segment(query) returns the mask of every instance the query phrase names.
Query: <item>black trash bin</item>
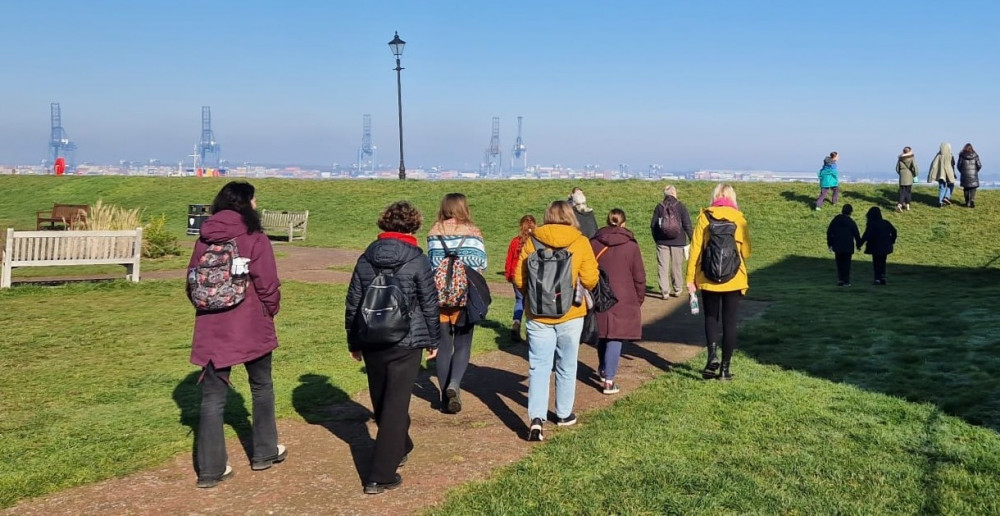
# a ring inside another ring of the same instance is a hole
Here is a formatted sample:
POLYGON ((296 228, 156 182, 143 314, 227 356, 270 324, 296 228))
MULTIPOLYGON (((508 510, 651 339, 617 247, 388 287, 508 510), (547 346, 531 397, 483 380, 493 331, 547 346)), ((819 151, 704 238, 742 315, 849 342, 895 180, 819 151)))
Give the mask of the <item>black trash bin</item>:
POLYGON ((199 235, 202 224, 210 215, 210 205, 204 204, 190 204, 188 209, 187 230, 187 235, 199 235))

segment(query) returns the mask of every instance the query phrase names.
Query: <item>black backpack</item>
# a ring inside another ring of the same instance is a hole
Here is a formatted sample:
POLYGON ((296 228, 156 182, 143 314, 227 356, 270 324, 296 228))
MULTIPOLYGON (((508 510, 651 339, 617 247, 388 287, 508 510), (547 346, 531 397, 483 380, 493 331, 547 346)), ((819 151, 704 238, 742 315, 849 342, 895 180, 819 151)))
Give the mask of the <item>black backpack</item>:
POLYGON ((376 276, 366 289, 356 314, 353 334, 355 341, 366 346, 383 346, 396 344, 404 339, 410 332, 410 305, 396 275, 402 266, 395 269, 376 269, 376 276))
POLYGON ((572 279, 572 253, 565 248, 549 248, 532 236, 535 251, 526 258, 525 265, 527 272, 527 280, 525 302, 534 316, 555 318, 562 317, 571 309, 574 300, 575 288, 572 279))
POLYGON ((714 283, 724 283, 735 277, 739 270, 741 259, 735 237, 737 227, 734 222, 715 218, 705 211, 706 216, 709 222, 708 229, 709 236, 701 256, 701 269, 707 279, 714 283))
POLYGON ((682 226, 680 216, 677 211, 678 203, 676 202, 670 203, 664 202, 660 204, 662 205, 661 215, 658 220, 658 226, 664 239, 674 239, 682 236, 682 226))
MULTIPOLYGON (((610 285, 610 280, 606 271, 598 265, 599 275, 599 280, 596 286, 591 291, 594 303, 593 309, 597 312, 605 312, 609 310, 619 301, 612 289, 610 285)), ((608 247, 604 247, 596 256, 597 261, 607 251, 608 247)))

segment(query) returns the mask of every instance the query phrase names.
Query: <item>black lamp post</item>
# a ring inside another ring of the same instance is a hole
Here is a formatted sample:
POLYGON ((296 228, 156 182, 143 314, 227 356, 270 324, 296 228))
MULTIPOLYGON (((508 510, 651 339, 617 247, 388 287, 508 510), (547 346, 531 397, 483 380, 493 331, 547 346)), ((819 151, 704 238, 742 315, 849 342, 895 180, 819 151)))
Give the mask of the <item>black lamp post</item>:
POLYGON ((399 174, 399 180, 406 180, 403 152, 403 133, 402 116, 401 93, 401 70, 403 69, 400 65, 400 57, 403 51, 405 45, 405 41, 401 40, 396 32, 392 41, 388 43, 392 52, 396 59, 397 85, 398 114, 399 122, 399 149, 400 153, 399 174))

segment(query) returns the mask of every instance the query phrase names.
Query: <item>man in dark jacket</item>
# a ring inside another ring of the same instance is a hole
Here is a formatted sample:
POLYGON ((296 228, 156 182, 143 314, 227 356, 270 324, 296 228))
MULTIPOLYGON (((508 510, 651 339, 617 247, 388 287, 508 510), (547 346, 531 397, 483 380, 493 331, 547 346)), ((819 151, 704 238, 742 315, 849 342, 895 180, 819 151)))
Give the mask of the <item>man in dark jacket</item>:
POLYGON ((684 288, 683 275, 683 264, 685 257, 684 248, 692 237, 693 226, 688 211, 682 202, 678 200, 676 188, 670 184, 663 189, 664 199, 654 209, 650 225, 653 238, 657 246, 658 277, 661 296, 665 299, 669 296, 678 297, 684 288))
POLYGON ((380 216, 378 225, 383 231, 358 259, 347 294, 345 319, 350 354, 357 360, 364 360, 375 420, 378 428, 372 459, 371 471, 363 486, 365 494, 376 494, 401 486, 402 478, 396 471, 405 461, 414 445, 408 433, 410 422, 408 411, 413 387, 418 375, 422 348, 428 350, 427 359, 436 357, 440 331, 438 299, 429 260, 418 246, 415 234, 423 221, 420 212, 408 202, 401 201, 392 204, 380 216), (409 304, 409 332, 397 343, 374 346, 360 341, 357 325, 360 318, 359 309, 366 292, 379 271, 391 271, 409 304))
POLYGON ((838 277, 838 286, 850 286, 850 272, 852 256, 856 247, 861 247, 861 238, 858 227, 851 217, 854 208, 849 204, 845 204, 840 215, 835 216, 827 228, 827 244, 829 248, 835 255, 838 277))

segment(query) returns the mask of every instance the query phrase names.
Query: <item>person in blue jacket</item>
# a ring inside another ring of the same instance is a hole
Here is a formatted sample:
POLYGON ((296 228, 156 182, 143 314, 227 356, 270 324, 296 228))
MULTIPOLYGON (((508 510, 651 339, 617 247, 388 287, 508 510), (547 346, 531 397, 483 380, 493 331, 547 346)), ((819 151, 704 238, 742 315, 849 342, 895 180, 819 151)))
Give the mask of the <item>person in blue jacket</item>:
POLYGON ((816 203, 816 211, 820 210, 828 191, 832 189, 832 204, 836 205, 839 198, 839 182, 837 164, 839 157, 837 152, 831 152, 829 156, 824 159, 823 165, 818 174, 821 191, 816 203))

